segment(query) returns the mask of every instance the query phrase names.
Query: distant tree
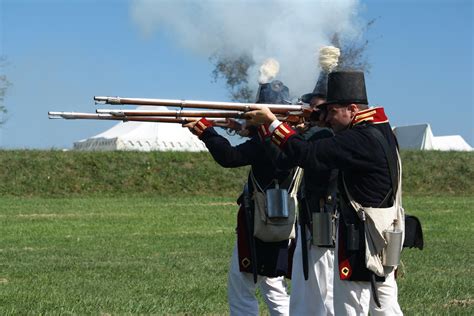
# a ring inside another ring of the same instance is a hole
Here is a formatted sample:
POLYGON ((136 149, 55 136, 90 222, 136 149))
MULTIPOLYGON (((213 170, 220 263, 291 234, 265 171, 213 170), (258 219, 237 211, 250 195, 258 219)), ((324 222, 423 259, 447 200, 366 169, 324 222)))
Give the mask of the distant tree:
POLYGON ((8 80, 6 75, 4 73, 4 68, 6 64, 6 58, 4 57, 0 57, 0 125, 2 125, 6 120, 4 117, 7 112, 7 110, 4 104, 4 99, 8 88, 11 84, 8 80))
POLYGON ((368 60, 367 54, 367 49, 370 41, 366 39, 365 36, 368 32, 369 28, 375 23, 376 19, 373 19, 368 22, 364 28, 361 36, 357 38, 348 40, 346 39, 342 39, 340 35, 337 33, 334 34, 331 40, 331 44, 336 47, 340 48, 341 52, 339 59, 338 65, 337 69, 344 70, 359 70, 364 72, 369 73, 371 66, 368 60))
POLYGON ((229 57, 216 55, 210 56, 210 61, 216 66, 212 72, 213 80, 216 81, 221 78, 226 79, 226 87, 230 94, 231 100, 239 102, 253 102, 255 97, 255 92, 250 87, 248 83, 248 69, 255 64, 254 60, 248 55, 243 55, 236 57, 229 57))
MULTIPOLYGON (((222 78, 226 80, 226 86, 233 101, 242 102, 255 102, 255 91, 251 89, 248 80, 248 69, 256 63, 251 56, 245 55, 234 57, 229 57, 215 54, 209 58, 215 67, 212 73, 213 80, 216 81, 222 78)), ((334 34, 331 40, 331 44, 341 49, 341 55, 339 59, 339 64, 337 69, 352 70, 361 70, 367 73, 370 73, 370 64, 366 53, 368 48, 369 42, 365 37, 370 27, 375 23, 376 19, 372 19, 367 23, 362 33, 363 35, 355 39, 348 40, 343 38, 338 34, 334 34)))

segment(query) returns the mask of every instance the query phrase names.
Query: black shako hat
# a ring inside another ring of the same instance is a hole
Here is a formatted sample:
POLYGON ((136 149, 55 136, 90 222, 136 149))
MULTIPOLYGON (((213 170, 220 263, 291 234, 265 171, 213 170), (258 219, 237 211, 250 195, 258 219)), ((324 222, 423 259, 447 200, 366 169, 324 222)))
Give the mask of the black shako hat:
POLYGON ((290 103, 289 100, 289 88, 282 83, 280 80, 275 80, 269 83, 260 84, 259 89, 257 94, 256 103, 271 104, 286 104, 290 103))
POLYGON ((327 85, 328 75, 325 71, 321 71, 314 89, 312 93, 308 93, 301 96, 301 101, 308 104, 310 103, 313 97, 326 98, 327 92, 327 85))
POLYGON ((358 104, 368 104, 364 75, 364 73, 360 71, 335 71, 337 72, 332 72, 328 75, 327 92, 327 101, 319 106, 324 106, 330 104, 349 104, 353 103, 358 104))

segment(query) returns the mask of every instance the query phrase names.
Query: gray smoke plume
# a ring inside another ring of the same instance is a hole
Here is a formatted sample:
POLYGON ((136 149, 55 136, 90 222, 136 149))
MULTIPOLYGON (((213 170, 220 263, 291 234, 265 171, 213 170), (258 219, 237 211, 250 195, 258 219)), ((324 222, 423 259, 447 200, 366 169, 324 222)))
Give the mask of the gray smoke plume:
POLYGON ((331 44, 331 38, 336 34, 349 38, 355 38, 359 35, 360 25, 358 17, 359 0, 320 0, 316 1, 304 0, 263 0, 259 1, 241 0, 232 1, 206 0, 157 1, 149 0, 133 0, 131 4, 131 17, 145 35, 151 36, 156 31, 166 32, 178 41, 181 46, 205 57, 216 56, 230 59, 249 55, 254 63, 248 70, 248 82, 253 87, 258 87, 259 68, 267 58, 274 58, 280 63, 280 71, 276 79, 282 80, 289 88, 294 97, 313 90, 319 74, 318 55, 320 47, 331 44))

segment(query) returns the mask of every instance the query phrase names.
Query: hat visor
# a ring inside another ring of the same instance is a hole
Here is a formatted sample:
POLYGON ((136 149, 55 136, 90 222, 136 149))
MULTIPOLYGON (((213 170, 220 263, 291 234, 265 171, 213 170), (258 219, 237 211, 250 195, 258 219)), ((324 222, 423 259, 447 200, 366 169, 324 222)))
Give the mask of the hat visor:
POLYGON ((328 105, 337 104, 343 105, 347 104, 368 104, 367 100, 329 100, 331 101, 327 101, 319 105, 318 107, 327 107, 328 105))
POLYGON ((301 101, 304 103, 310 104, 312 98, 317 97, 321 98, 325 98, 325 95, 321 93, 308 93, 301 96, 301 101))
POLYGON ((337 101, 328 101, 323 103, 322 103, 318 105, 318 108, 324 108, 328 106, 328 105, 340 103, 337 101))

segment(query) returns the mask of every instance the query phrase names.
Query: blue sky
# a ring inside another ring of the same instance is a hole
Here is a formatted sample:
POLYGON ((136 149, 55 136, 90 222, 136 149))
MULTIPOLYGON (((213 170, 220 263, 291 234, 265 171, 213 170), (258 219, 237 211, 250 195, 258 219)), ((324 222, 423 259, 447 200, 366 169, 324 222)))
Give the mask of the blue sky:
MULTIPOLYGON (((112 126, 113 122, 48 120, 46 111, 70 111, 93 112, 96 108, 91 97, 95 95, 168 98, 172 99, 229 100, 227 92, 222 82, 213 82, 211 76, 213 68, 206 54, 191 50, 174 37, 170 29, 162 28, 146 36, 131 16, 131 2, 123 0, 94 1, 84 0, 0 0, 0 54, 7 57, 8 63, 3 70, 13 84, 8 91, 5 103, 8 109, 7 123, 0 128, 0 147, 9 149, 18 148, 71 148, 74 141, 92 136, 112 126)), ((368 55, 372 70, 366 78, 370 104, 384 106, 393 126, 429 122, 436 136, 459 134, 474 146, 473 49, 473 2, 469 0, 402 0, 398 1, 362 1, 358 7, 358 15, 361 21, 377 18, 367 35, 369 42, 368 55)), ((184 6, 190 1, 157 1, 156 6, 178 4, 184 6)), ((293 49, 306 49, 298 46, 293 49)))

